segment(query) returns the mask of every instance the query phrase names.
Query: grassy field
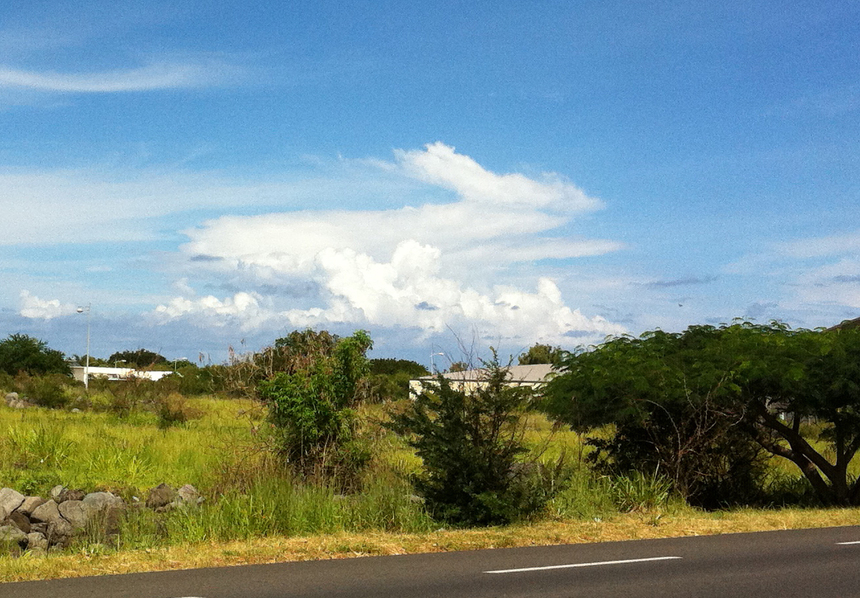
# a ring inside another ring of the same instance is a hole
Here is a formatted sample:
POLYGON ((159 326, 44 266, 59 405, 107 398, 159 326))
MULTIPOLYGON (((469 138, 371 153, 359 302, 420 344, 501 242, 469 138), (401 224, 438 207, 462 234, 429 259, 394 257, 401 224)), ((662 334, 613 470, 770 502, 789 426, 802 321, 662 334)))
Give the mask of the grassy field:
POLYGON ((571 484, 533 522, 478 530, 445 530, 429 518, 414 498, 406 476, 421 464, 401 440, 378 426, 385 410, 376 404, 362 410, 365 433, 372 436, 376 455, 363 479, 361 492, 347 496, 324 484, 298 483, 275 463, 266 447, 266 426, 263 409, 254 402, 231 399, 173 399, 187 417, 184 423, 167 426, 157 414, 140 408, 118 413, 105 409, 89 409, 78 413, 38 408, 15 410, 0 405, 0 485, 43 496, 56 484, 87 490, 111 490, 128 500, 145 499, 146 491, 159 483, 195 485, 207 499, 202 508, 157 515, 147 511, 133 511, 111 545, 83 536, 68 551, 43 557, 0 557, 0 581, 7 581, 139 571, 368 555, 627 539, 852 524, 859 522, 860 509, 806 509, 740 510, 706 513, 691 508, 644 480, 632 485, 633 499, 623 505, 610 481, 596 477, 584 466, 585 449, 579 436, 567 430, 556 430, 543 416, 529 415, 526 439, 549 460, 564 452, 575 469, 571 484))

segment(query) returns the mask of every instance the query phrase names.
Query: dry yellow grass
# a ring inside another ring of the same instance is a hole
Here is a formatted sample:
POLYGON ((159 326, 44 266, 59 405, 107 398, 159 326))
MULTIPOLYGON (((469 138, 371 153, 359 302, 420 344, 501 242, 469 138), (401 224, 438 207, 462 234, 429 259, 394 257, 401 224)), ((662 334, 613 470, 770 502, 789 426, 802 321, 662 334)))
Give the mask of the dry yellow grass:
POLYGON ((222 543, 207 543, 137 551, 125 551, 103 554, 89 551, 43 557, 0 558, 0 582, 5 582, 127 573, 341 558, 541 545, 568 544, 732 533, 852 525, 860 523, 860 508, 847 509, 788 509, 768 511, 745 510, 713 513, 684 512, 680 514, 656 513, 618 515, 602 521, 557 521, 474 530, 443 530, 422 534, 388 534, 384 533, 342 534, 308 537, 270 537, 222 543))

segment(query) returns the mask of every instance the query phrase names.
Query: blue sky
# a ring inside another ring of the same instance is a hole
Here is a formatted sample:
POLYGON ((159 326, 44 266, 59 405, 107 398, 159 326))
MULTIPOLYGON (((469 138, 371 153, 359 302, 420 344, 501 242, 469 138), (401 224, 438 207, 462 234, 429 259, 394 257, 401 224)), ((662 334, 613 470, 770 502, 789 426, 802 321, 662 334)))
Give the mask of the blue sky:
POLYGON ((374 355, 408 357, 427 363, 433 351, 457 357, 459 344, 514 354, 537 341, 573 348, 611 335, 751 318, 806 327, 828 326, 860 314, 860 5, 848 2, 760 2, 737 6, 696 2, 317 2, 296 6, 272 2, 13 2, 0 7, 0 332, 33 334, 68 354, 85 353, 86 321, 75 308, 91 304, 93 355, 143 347, 176 357, 222 361, 229 350, 257 350, 295 328, 368 329, 376 342, 374 355))

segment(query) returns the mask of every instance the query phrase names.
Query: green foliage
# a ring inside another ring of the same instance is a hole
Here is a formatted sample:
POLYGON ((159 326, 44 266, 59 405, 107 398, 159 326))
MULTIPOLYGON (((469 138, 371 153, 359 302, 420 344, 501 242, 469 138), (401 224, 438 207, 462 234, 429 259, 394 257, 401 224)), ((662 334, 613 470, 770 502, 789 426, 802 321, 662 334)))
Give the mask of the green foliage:
POLYGON ((538 344, 532 346, 525 352, 518 356, 518 361, 519 365, 552 364, 557 364, 563 354, 561 347, 554 347, 549 344, 538 344))
POLYGON ((371 359, 370 364, 369 398, 375 402, 385 402, 401 400, 409 397, 409 381, 429 374, 425 367, 413 361, 400 359, 371 359))
POLYGON ((706 506, 754 499, 762 483, 755 446, 795 463, 824 504, 860 504, 860 483, 848 474, 850 463, 860 447, 860 329, 846 327, 825 331, 793 330, 778 322, 767 325, 737 322, 719 327, 693 326, 682 333, 649 332, 638 338, 625 337, 611 340, 592 351, 569 355, 561 362, 566 371, 547 385, 544 408, 554 416, 582 430, 613 422, 617 429, 612 439, 592 441, 604 453, 603 465, 645 473, 658 472, 671 478, 677 490, 706 506), (802 424, 811 420, 820 423, 814 438, 804 437, 810 429, 802 424))
POLYGON ((712 356, 710 342, 715 329, 695 326, 683 335, 655 331, 638 338, 623 337, 611 340, 593 351, 569 355, 561 362, 567 372, 549 382, 545 389, 543 407, 554 416, 583 431, 614 423, 614 433, 610 438, 592 437, 588 442, 597 449, 589 457, 599 472, 613 476, 631 475, 635 472, 643 476, 661 475, 671 480, 674 490, 694 504, 711 507, 728 502, 747 502, 753 499, 763 467, 759 448, 740 426, 741 417, 727 414, 724 409, 727 385, 725 368, 708 360, 712 356))
POLYGON ((423 471, 414 477, 415 488, 425 499, 427 508, 435 518, 461 525, 488 525, 515 521, 542 509, 558 488, 563 478, 561 458, 554 469, 545 468, 534 458, 527 458, 528 451, 524 442, 524 414, 529 397, 523 389, 506 385, 507 371, 495 359, 487 365, 487 377, 471 392, 456 390, 444 376, 438 376, 435 389, 420 394, 401 411, 393 414, 389 427, 406 438, 423 462, 423 471))
POLYGON ((621 476, 613 480, 611 484, 611 493, 614 501, 622 512, 644 512, 653 511, 666 506, 671 496, 672 481, 656 474, 647 475, 637 470, 627 475, 621 476))
POLYGON ((37 425, 28 429, 23 429, 19 427, 8 429, 4 450, 9 451, 9 456, 19 469, 31 468, 39 470, 60 467, 74 448, 74 443, 66 438, 63 426, 54 422, 41 422, 37 425))
POLYGON ((369 361, 370 373, 373 375, 387 375, 406 374, 412 378, 416 378, 429 375, 430 372, 422 365, 414 361, 402 359, 386 358, 376 358, 369 361))
POLYGON ((49 348, 45 342, 30 336, 22 334, 13 334, 0 342, 0 370, 12 376, 22 372, 32 375, 49 374, 55 373, 62 374, 69 374, 70 370, 64 359, 63 353, 49 348))
POLYGON ((32 376, 21 374, 16 380, 23 394, 31 403, 50 408, 65 408, 71 401, 71 389, 69 385, 70 379, 67 375, 59 374, 32 376))
POLYGON ((365 355, 372 345, 369 335, 362 330, 349 337, 336 340, 333 345, 326 340, 305 344, 302 349, 309 352, 295 356, 289 371, 282 371, 269 380, 260 384, 259 394, 269 407, 269 421, 273 426, 278 454, 303 474, 343 478, 345 482, 366 464, 369 454, 356 435, 357 418, 354 409, 361 397, 362 383, 368 372, 368 362, 365 355))
POLYGON ((150 368, 154 366, 167 364, 168 360, 163 356, 155 352, 141 348, 136 350, 130 350, 113 353, 107 360, 108 364, 112 366, 114 363, 125 362, 122 365, 126 367, 139 368, 150 368))

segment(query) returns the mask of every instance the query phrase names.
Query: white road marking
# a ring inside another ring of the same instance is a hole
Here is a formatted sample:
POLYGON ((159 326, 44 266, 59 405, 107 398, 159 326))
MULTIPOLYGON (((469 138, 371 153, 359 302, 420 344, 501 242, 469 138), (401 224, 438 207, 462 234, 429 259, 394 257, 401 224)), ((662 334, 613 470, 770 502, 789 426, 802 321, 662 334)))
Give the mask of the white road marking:
POLYGON ((625 564, 659 561, 680 559, 683 557, 675 556, 665 556, 663 557, 657 557, 609 561, 547 566, 500 570, 486 571, 483 573, 496 574, 552 570, 557 569, 590 567, 599 566, 625 564))
POLYGON ((860 544, 860 541, 849 541, 847 542, 840 542, 836 544, 838 545, 853 545, 860 544))

